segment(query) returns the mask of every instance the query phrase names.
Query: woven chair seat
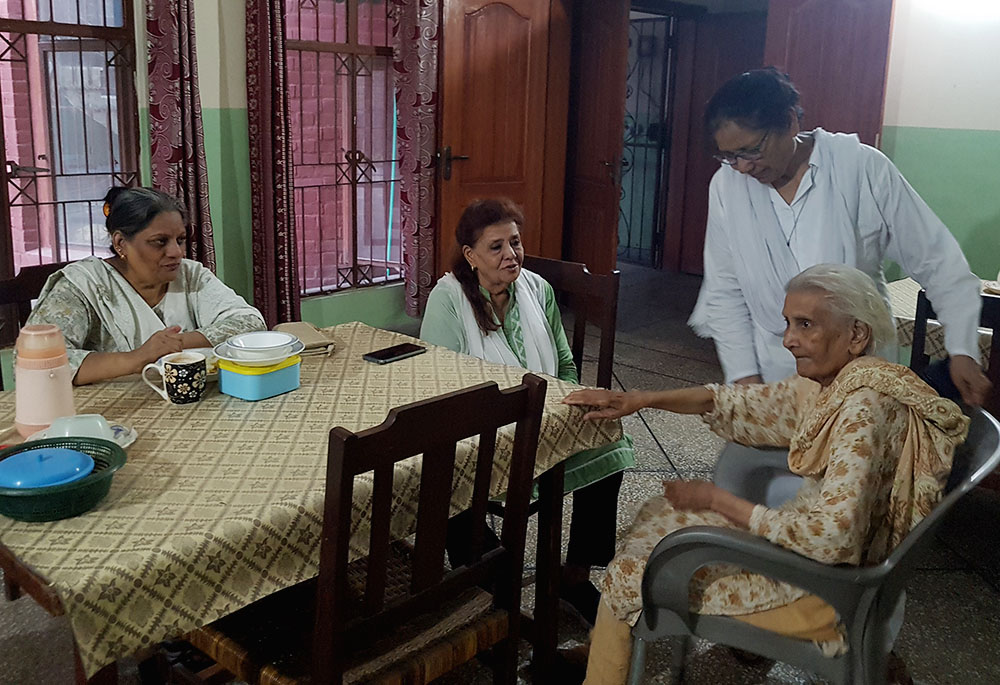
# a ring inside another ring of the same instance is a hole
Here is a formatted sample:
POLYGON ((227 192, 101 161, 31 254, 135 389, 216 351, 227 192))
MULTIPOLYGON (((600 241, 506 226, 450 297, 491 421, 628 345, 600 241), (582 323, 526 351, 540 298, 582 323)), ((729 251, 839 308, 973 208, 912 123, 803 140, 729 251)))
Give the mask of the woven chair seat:
MULTIPOLYGON (((344 683, 426 683, 470 660, 478 653, 498 643, 507 635, 507 613, 493 608, 491 595, 477 587, 465 591, 437 609, 397 628, 365 648, 353 653, 344 679, 344 683)), ((317 581, 313 579, 274 594, 189 634, 187 640, 238 678, 251 684, 288 685, 310 682, 312 631, 317 581)), ((390 547, 386 588, 387 603, 406 596, 410 586, 411 547, 406 542, 395 542, 390 547)), ((360 615, 362 593, 367 575, 366 557, 348 566, 348 583, 351 591, 349 615, 360 615)))

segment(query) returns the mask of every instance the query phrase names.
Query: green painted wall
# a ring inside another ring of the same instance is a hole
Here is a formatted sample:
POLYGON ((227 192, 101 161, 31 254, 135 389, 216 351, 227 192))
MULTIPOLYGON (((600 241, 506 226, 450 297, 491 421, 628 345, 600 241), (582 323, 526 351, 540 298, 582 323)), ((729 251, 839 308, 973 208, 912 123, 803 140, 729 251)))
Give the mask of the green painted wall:
MULTIPOLYGON (((972 270, 982 278, 995 279, 1000 268, 1000 155, 1000 131, 987 131, 934 128, 885 126, 882 135, 882 149, 893 161, 904 176, 953 233, 961 246, 972 270)), ((898 267, 894 266, 886 273, 889 278, 902 277, 898 267)))
POLYGON ((370 287, 328 295, 303 298, 301 305, 302 319, 318 326, 326 326, 353 321, 360 321, 372 326, 404 333, 415 336, 418 334, 420 321, 405 314, 405 289, 402 283, 370 287))
POLYGON ((139 127, 139 166, 141 185, 146 186, 150 186, 152 177, 151 168, 151 153, 149 111, 147 107, 140 107, 138 111, 139 127))
POLYGON ((206 109, 202 112, 207 167, 209 178, 209 199, 217 261, 217 274, 224 282, 246 298, 252 301, 252 244, 247 110, 242 108, 206 109))

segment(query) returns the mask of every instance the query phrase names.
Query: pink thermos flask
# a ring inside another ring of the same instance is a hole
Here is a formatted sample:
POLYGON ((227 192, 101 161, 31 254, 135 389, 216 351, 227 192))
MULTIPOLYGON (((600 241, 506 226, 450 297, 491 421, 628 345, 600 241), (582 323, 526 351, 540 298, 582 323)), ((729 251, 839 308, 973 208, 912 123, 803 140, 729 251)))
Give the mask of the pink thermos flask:
POLYGON ((48 427, 55 418, 75 415, 72 385, 72 372, 68 362, 64 338, 58 326, 47 324, 26 326, 22 328, 16 341, 15 382, 15 427, 24 438, 48 427))

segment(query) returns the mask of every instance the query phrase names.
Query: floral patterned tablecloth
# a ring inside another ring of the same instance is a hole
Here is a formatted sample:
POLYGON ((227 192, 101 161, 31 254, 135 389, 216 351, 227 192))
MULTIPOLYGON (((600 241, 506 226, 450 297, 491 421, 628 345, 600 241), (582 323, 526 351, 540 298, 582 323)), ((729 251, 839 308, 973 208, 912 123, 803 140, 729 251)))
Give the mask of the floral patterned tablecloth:
MULTIPOLYGON (((887 283, 892 313, 897 326, 897 337, 899 346, 912 346, 913 342, 915 313, 920 284, 909 278, 887 283)), ((944 341, 944 329, 936 320, 929 320, 927 328, 927 335, 925 343, 925 351, 931 358, 942 358, 947 356, 944 341)), ((989 329, 980 329, 979 340, 981 363, 987 369, 992 333, 989 329)))
MULTIPOLYGON (((253 404, 223 395, 211 383, 203 400, 190 406, 166 403, 135 377, 75 389, 77 413, 95 413, 138 430, 138 440, 129 448, 127 465, 115 475, 110 494, 96 509, 80 517, 49 523, 22 523, 0 516, 0 542, 54 586, 67 612, 87 676, 120 657, 212 621, 269 594, 317 575, 329 429, 338 425, 356 431, 381 423, 392 407, 488 381, 511 388, 525 372, 432 347, 424 354, 383 366, 362 361, 362 354, 410 339, 405 336, 353 323, 327 329, 337 343, 332 355, 303 358, 299 390, 253 404)), ((577 452, 621 439, 620 422, 582 422, 582 411, 559 402, 574 386, 550 377, 535 473, 540 473, 577 452)), ((420 458, 413 458, 396 469, 393 532, 402 538, 413 530, 420 458)), ((355 488, 352 559, 365 554, 370 520, 370 489, 361 478, 355 488)), ((470 442, 459 457, 452 503, 453 512, 466 507, 471 498, 474 445, 470 442)), ((494 493, 506 480, 513 430, 498 436, 494 493)), ((13 423, 14 393, 0 393, 0 420, 13 423)))

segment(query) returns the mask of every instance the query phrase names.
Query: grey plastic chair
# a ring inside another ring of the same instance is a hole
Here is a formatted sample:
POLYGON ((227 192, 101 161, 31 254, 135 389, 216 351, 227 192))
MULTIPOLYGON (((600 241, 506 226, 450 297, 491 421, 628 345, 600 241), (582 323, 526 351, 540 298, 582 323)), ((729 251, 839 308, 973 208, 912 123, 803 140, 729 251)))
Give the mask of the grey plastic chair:
POLYGON ((716 462, 713 477, 714 484, 736 495, 752 502, 774 508, 793 498, 801 486, 803 478, 788 470, 788 449, 767 447, 759 448, 748 447, 728 442, 721 452, 716 462))
POLYGON ((664 538, 651 553, 642 583, 643 613, 632 632, 634 643, 629 684, 639 685, 644 673, 646 642, 675 636, 673 676, 679 681, 688 640, 692 636, 735 647, 801 667, 835 683, 885 683, 888 654, 902 624, 906 583, 924 547, 932 541, 934 532, 955 502, 1000 465, 1000 424, 984 410, 973 410, 967 443, 957 451, 943 501, 904 540, 881 565, 868 567, 824 565, 744 531, 703 526, 680 530, 664 538), (703 565, 727 562, 798 586, 820 597, 835 608, 847 633, 848 653, 826 658, 812 642, 785 637, 728 617, 693 614, 688 608, 688 588, 691 576, 703 565))

